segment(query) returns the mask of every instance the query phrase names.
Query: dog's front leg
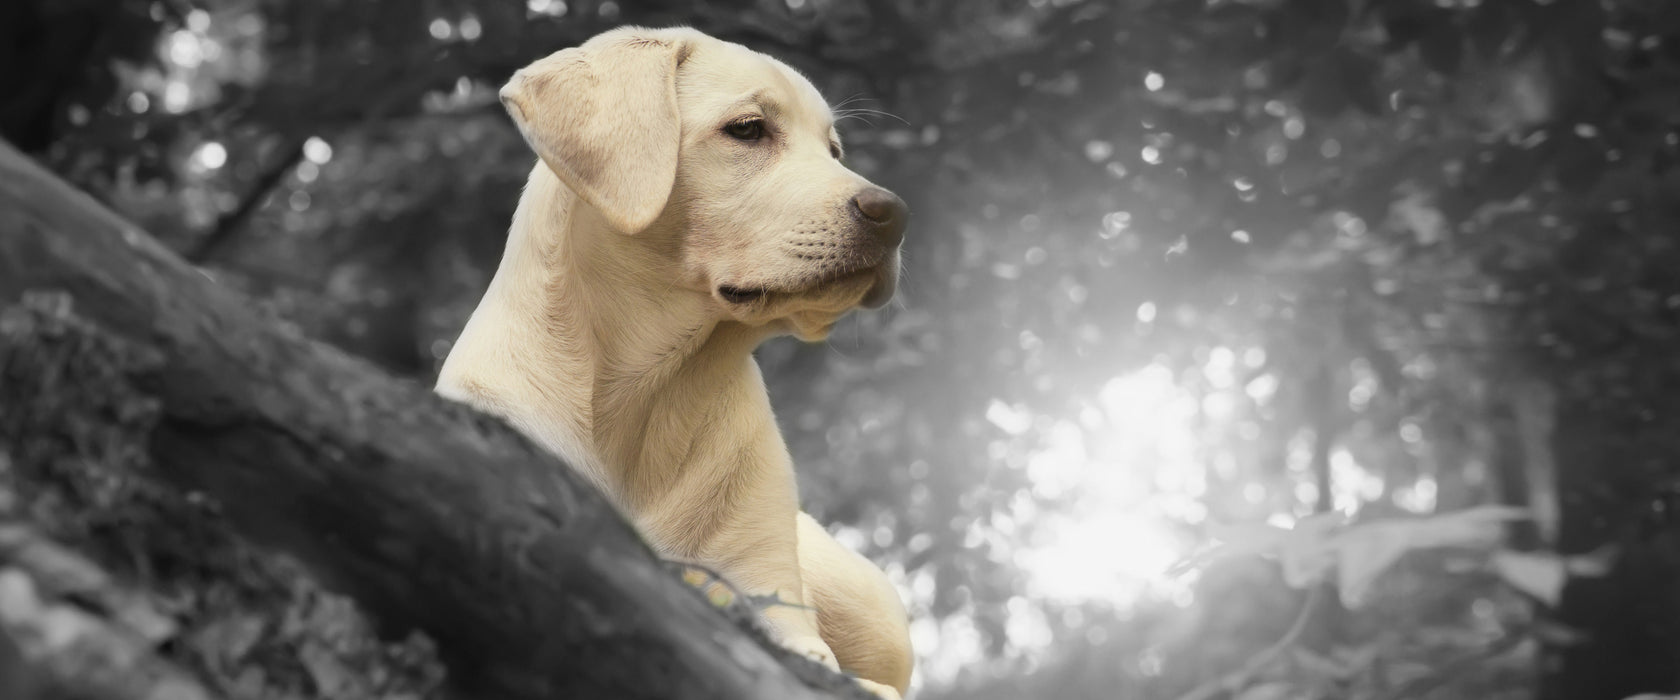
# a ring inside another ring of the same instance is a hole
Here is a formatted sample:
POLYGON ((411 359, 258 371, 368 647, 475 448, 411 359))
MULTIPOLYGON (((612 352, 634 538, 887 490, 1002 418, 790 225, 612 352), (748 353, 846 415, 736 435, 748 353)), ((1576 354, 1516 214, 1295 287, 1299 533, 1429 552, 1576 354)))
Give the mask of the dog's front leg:
POLYGON ((753 602, 776 640, 783 646, 838 670, 838 663, 832 650, 821 637, 816 609, 812 605, 802 578, 797 549, 797 507, 791 494, 781 503, 771 504, 760 501, 761 506, 749 508, 731 527, 723 528, 707 549, 717 571, 753 602))
POLYGON ((683 476, 664 498, 639 511, 637 519, 654 547, 668 557, 696 562, 720 574, 736 591, 750 598, 780 645, 838 669, 834 653, 821 637, 816 610, 810 606, 802 578, 798 553, 797 500, 790 460, 773 448, 781 444, 777 434, 744 448, 737 443, 729 460, 698 459, 684 466, 683 476))
MULTIPOLYGON (((783 584, 763 583, 757 586, 740 583, 735 584, 753 598, 773 636, 783 647, 817 661, 836 671, 854 672, 858 669, 842 669, 831 646, 822 638, 814 599, 802 580, 789 585, 788 580, 798 580, 803 576, 796 568, 793 572, 778 572, 783 584), (798 591, 798 598, 790 598, 789 591, 798 591)), ((894 688, 854 674, 853 680, 884 700, 900 700, 901 694, 894 688)), ((744 573, 732 575, 724 569, 718 572, 732 581, 739 581, 746 572, 761 571, 769 564, 779 565, 783 560, 778 557, 772 562, 742 562, 733 568, 744 573)), ((790 529, 795 533, 793 545, 797 548, 797 525, 790 529)), ((777 537, 778 550, 782 540, 777 537)))
POLYGON ((770 607, 762 609, 762 614, 779 644, 788 649, 819 662, 836 671, 840 670, 835 654, 821 636, 818 630, 815 610, 802 604, 772 603, 770 607))

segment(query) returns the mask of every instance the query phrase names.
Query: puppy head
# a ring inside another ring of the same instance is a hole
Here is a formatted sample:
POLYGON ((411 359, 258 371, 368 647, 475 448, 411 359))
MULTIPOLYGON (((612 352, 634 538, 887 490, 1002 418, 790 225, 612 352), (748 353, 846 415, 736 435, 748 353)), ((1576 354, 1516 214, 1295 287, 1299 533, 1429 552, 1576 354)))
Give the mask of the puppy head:
POLYGON ((668 263, 675 279, 657 280, 708 296, 712 314, 752 325, 776 324, 809 341, 824 338, 839 317, 855 306, 878 307, 892 297, 898 271, 898 252, 909 214, 901 199, 845 168, 831 110, 808 80, 777 60, 688 29, 653 30, 629 27, 602 34, 579 47, 558 52, 519 71, 500 94, 511 115, 547 167, 624 236, 623 247, 652 252, 668 263))

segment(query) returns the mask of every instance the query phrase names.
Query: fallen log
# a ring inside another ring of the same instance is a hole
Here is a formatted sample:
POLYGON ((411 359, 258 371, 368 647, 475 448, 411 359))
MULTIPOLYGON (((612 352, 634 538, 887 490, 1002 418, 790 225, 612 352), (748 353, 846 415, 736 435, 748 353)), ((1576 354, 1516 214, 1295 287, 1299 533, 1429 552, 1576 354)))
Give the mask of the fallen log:
MULTIPOLYGON (((158 403, 148 451, 152 468, 169 486, 210 500, 243 537, 301 560, 328 588, 345 592, 397 634, 420 629, 435 641, 452 683, 469 697, 544 700, 559 698, 775 698, 868 697, 837 674, 783 652, 732 622, 675 578, 604 499, 565 465, 498 421, 297 334, 279 322, 259 317, 249 304, 164 248, 145 233, 0 142, 0 305, 16 302, 28 290, 60 290, 72 300, 75 316, 153 352, 159 359, 123 378, 158 403)), ((5 396, 0 401, 30 401, 32 396, 5 396)))

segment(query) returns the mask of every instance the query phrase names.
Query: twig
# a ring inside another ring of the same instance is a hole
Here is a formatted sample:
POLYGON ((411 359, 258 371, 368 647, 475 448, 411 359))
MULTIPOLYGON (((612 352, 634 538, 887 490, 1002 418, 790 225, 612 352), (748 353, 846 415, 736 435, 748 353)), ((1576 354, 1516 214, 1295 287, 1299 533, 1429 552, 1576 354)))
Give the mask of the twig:
POLYGON ((748 611, 758 611, 768 607, 790 607, 815 611, 814 607, 782 600, 779 591, 762 595, 751 595, 738 588, 714 568, 700 563, 678 558, 662 558, 661 561, 673 569, 692 569, 704 575, 707 580, 697 583, 689 582, 680 570, 675 572, 688 584, 703 592, 712 585, 721 586, 731 594, 731 605, 738 600, 748 611))
POLYGON ((1436 672, 1410 681, 1386 695, 1382 696, 1381 700, 1402 700, 1403 698, 1422 697, 1444 685, 1461 672, 1470 668, 1478 666, 1513 649, 1530 637, 1526 630, 1514 630, 1483 649, 1455 660, 1436 672))
POLYGON ((1310 375, 1305 385, 1313 433, 1311 468, 1314 475, 1317 495, 1313 513, 1318 514, 1327 513, 1334 509, 1333 478, 1331 467, 1331 454, 1337 438, 1335 408, 1339 398, 1336 393, 1335 381, 1327 366, 1321 366, 1310 375))
POLYGON ((1323 585, 1317 585, 1311 589, 1292 625, 1280 639, 1252 657, 1238 670, 1203 684, 1180 696, 1178 700, 1211 700, 1223 693, 1239 691, 1257 674, 1268 666, 1292 646, 1304 632, 1313 612, 1318 606, 1322 597, 1323 585))
POLYGON ((203 264, 209 261, 219 249, 236 235, 269 195, 302 159, 307 138, 293 136, 280 150, 280 157, 262 173, 243 197, 236 208, 219 219, 214 230, 184 256, 194 264, 203 264))

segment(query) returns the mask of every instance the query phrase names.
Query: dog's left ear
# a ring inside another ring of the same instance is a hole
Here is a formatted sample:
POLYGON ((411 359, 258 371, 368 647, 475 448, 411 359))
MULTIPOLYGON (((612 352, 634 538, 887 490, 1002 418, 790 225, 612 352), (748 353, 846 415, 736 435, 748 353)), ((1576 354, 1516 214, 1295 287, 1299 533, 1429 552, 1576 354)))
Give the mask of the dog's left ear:
POLYGON ((498 95, 526 139, 541 159, 564 183, 601 212, 610 225, 628 234, 639 233, 663 212, 674 182, 680 143, 680 124, 675 85, 676 68, 692 49, 688 38, 673 31, 626 28, 599 35, 579 47, 559 51, 516 72, 498 95))

